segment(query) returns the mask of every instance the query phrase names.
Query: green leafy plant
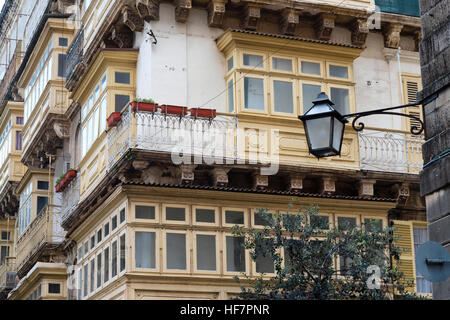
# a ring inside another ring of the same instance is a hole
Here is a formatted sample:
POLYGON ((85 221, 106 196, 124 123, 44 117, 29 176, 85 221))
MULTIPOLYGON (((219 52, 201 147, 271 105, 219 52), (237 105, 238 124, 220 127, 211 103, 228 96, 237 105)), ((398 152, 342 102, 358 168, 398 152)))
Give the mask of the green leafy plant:
MULTIPOLYGON (((256 213, 262 217, 266 226, 262 229, 246 229, 237 226, 233 226, 233 236, 244 237, 244 247, 250 250, 252 260, 261 263, 265 261, 265 266, 271 268, 273 262, 273 277, 264 277, 264 273, 255 278, 250 278, 244 274, 245 282, 237 299, 281 299, 298 300, 359 299, 375 300, 392 299, 412 299, 419 298, 414 294, 408 293, 406 289, 412 285, 412 281, 406 281, 393 259, 401 254, 400 249, 394 245, 393 228, 387 227, 380 231, 373 222, 361 227, 345 226, 339 229, 330 227, 327 221, 314 218, 320 214, 317 206, 302 207, 295 211, 290 203, 286 214, 268 214, 268 209, 257 209, 256 213), (368 285, 376 282, 371 271, 374 266, 378 269, 379 286, 368 285)), ((240 282, 244 279, 235 278, 240 282)))
POLYGON ((138 98, 134 101, 139 102, 151 103, 153 104, 155 103, 153 99, 148 99, 138 98))

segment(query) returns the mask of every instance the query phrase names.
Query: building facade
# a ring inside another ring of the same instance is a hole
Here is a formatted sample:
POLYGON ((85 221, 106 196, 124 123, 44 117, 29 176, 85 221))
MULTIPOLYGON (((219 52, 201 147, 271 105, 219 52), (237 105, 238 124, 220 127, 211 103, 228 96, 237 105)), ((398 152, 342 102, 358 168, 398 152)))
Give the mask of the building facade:
MULTIPOLYGON (((1 181, 1 216, 13 236, 3 274, 14 280, 1 285, 7 299, 229 299, 240 292, 240 286, 232 277, 243 272, 250 276, 273 272, 273 266, 262 260, 253 261, 242 245, 244 239, 232 236, 231 226, 258 227, 262 224, 254 209, 261 207, 284 213, 292 200, 295 206, 316 204, 331 227, 348 222, 356 226, 375 218, 383 227, 395 224, 402 248, 409 249, 400 258, 400 265, 407 277, 416 281, 410 290, 426 295, 431 293, 430 284, 415 272, 414 248, 428 239, 424 205, 419 189, 422 137, 412 136, 409 130, 418 124, 401 117, 384 116, 367 118, 365 131, 357 132, 347 125, 340 157, 317 159, 309 154, 304 129, 297 117, 308 110, 318 93, 325 91, 341 113, 352 113, 414 102, 421 85, 418 46, 421 38, 419 13, 407 3, 393 7, 391 2, 367 0, 337 1, 256 1, 198 0, 160 1, 152 0, 30 1, 6 0, 1 21, 3 80, 0 86, 2 127, 9 140, 2 167, 10 168, 1 181)), ((404 111, 422 117, 419 106, 404 111)), ((338 269, 342 261, 336 256, 334 263, 338 269)))

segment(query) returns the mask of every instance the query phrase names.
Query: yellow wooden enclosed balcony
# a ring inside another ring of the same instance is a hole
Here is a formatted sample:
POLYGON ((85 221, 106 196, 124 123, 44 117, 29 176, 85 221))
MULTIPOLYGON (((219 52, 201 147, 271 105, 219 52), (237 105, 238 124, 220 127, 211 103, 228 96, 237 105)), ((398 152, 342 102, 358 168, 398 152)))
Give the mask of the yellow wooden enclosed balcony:
POLYGON ((23 233, 19 237, 16 244, 16 250, 17 254, 16 258, 18 272, 23 268, 27 269, 35 263, 34 258, 45 256, 45 251, 55 250, 58 244, 60 244, 64 239, 64 232, 60 225, 60 208, 53 205, 47 205, 37 216, 23 233))
POLYGON ((7 257, 5 261, 1 266, 0 264, 0 292, 3 292, 5 290, 10 290, 14 288, 16 284, 16 275, 17 275, 16 271, 15 258, 13 257, 7 257))

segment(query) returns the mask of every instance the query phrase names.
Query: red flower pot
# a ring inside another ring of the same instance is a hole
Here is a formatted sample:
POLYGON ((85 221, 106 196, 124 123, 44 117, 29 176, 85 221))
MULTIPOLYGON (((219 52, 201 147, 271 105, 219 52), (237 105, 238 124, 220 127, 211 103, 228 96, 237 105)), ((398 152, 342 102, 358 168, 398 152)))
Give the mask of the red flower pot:
POLYGON ((66 177, 68 177, 68 179, 72 180, 76 177, 77 173, 77 171, 75 170, 68 170, 66 174, 66 177))
POLYGON ((133 112, 138 111, 156 112, 158 108, 158 104, 154 103, 142 102, 133 101, 132 103, 131 101, 132 110, 133 112))
POLYGON ((121 118, 121 113, 119 112, 114 112, 107 118, 108 127, 114 127, 120 122, 121 118))
POLYGON ((214 109, 193 108, 192 108, 190 110, 191 116, 195 117, 208 118, 215 118, 216 116, 216 110, 214 109))
POLYGON ((188 108, 186 107, 177 106, 169 105, 161 105, 161 112, 164 113, 170 114, 181 115, 185 116, 187 114, 188 108))
POLYGON ((62 188, 61 183, 60 181, 56 186, 55 189, 57 193, 58 193, 62 192, 62 188))

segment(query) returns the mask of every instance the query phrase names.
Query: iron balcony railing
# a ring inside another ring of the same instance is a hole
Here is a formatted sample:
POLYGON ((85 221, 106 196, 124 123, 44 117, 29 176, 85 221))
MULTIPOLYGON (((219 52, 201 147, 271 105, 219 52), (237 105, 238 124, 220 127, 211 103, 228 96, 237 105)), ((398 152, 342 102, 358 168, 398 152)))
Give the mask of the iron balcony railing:
POLYGON ((73 41, 70 47, 67 52, 65 65, 66 69, 64 75, 67 81, 69 81, 75 69, 83 59, 84 32, 84 29, 80 29, 76 37, 73 41))
POLYGON ((381 12, 391 13, 419 17, 420 15, 419 0, 375 0, 375 5, 380 7, 381 12))
POLYGON ((423 167, 422 150, 423 140, 411 138, 410 134, 373 130, 365 130, 359 133, 360 159, 360 165, 361 169, 366 170, 403 173, 411 173, 418 174, 423 167))
POLYGON ((79 202, 80 196, 80 180, 79 176, 76 176, 65 189, 63 192, 58 194, 61 199, 60 199, 62 214, 62 221, 69 217, 76 208, 79 202))
POLYGON ((130 109, 122 113, 121 120, 117 126, 109 129, 107 138, 108 148, 108 171, 112 168, 123 155, 130 149, 146 150, 163 153, 168 153, 172 155, 172 161, 176 164, 189 164, 185 162, 190 160, 192 164, 203 163, 223 163, 236 160, 237 118, 229 116, 218 116, 213 119, 184 116, 169 114, 145 112, 134 112, 130 109))

